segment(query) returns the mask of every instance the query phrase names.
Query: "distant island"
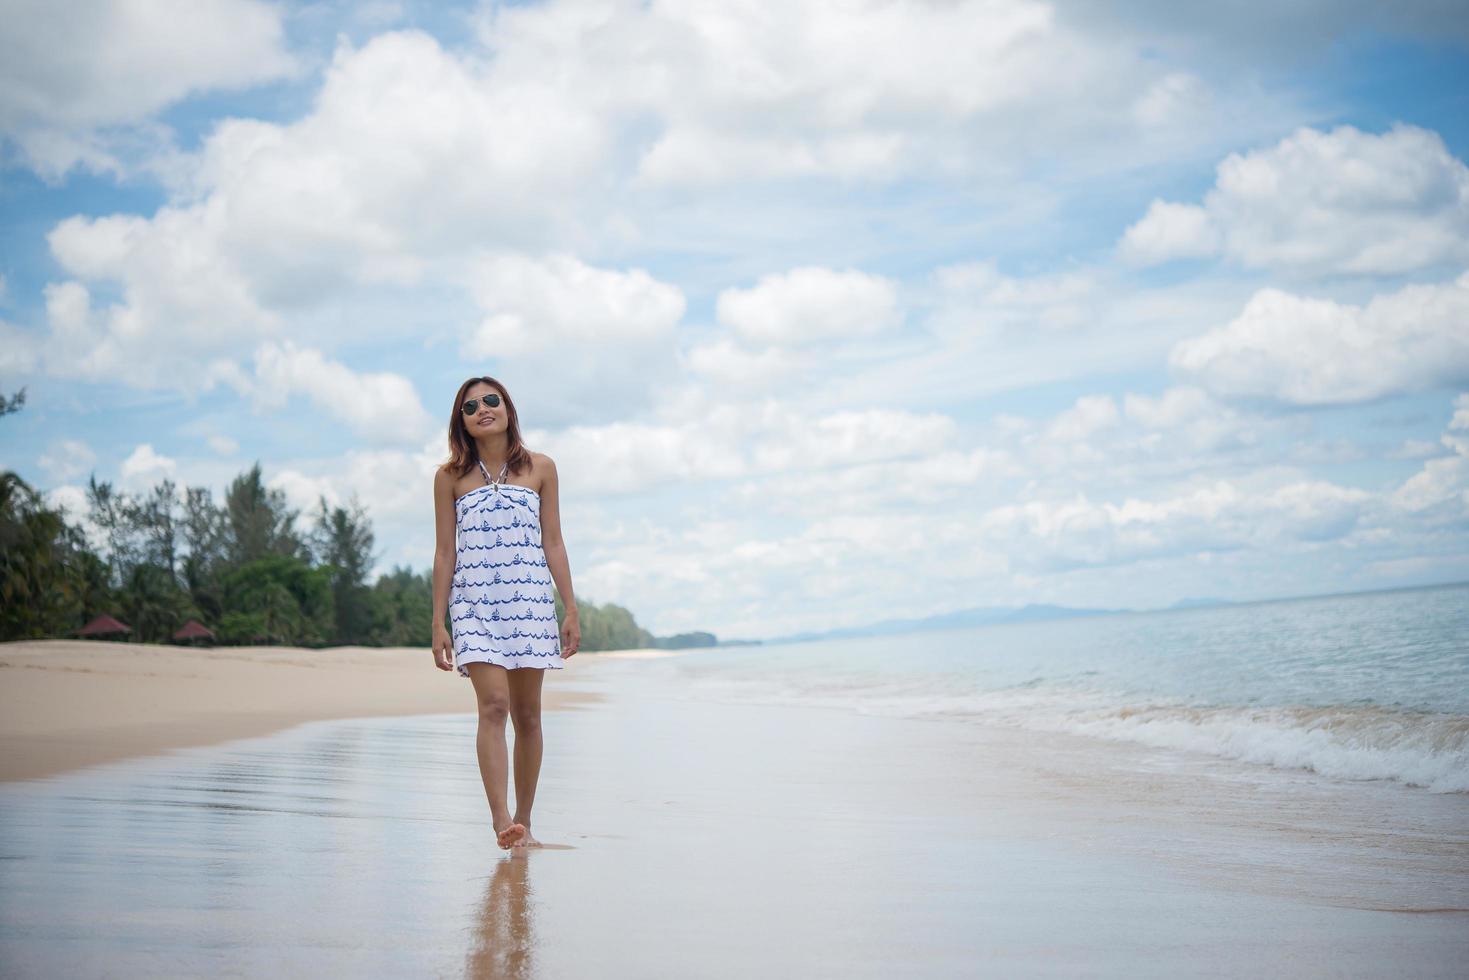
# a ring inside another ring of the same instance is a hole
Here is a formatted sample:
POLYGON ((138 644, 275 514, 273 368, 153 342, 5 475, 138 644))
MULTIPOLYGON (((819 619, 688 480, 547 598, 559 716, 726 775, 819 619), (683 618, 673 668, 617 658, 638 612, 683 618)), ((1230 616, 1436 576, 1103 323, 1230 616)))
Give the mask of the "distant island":
POLYGON ((1235 604, 1229 600, 1218 598, 1206 597, 1204 598, 1187 598, 1181 599, 1169 605, 1168 609, 1176 610, 1208 608, 1235 604))
POLYGON ((1016 607, 978 607, 919 618, 890 619, 859 626, 784 635, 763 640, 720 641, 719 646, 732 646, 747 643, 778 644, 923 632, 982 626, 1103 616, 1194 611, 1233 606, 1327 598, 1339 595, 1356 595, 1466 586, 1469 583, 1456 581, 1367 590, 1358 592, 1312 594, 1236 601, 1214 597, 1180 599, 1165 607, 1151 609, 1109 608, 1082 608, 1040 604, 1032 604, 1016 607))
MULTIPOLYGON (((1080 618, 1165 610, 1140 610, 1125 608, 1098 608, 1070 607, 1046 604, 1028 604, 1016 607, 977 607, 919 618, 889 619, 861 626, 822 631, 791 634, 762 641, 772 644, 899 634, 965 628, 969 627, 1080 618)), ((1187 598, 1168 605, 1167 610, 1199 609, 1233 605, 1232 601, 1216 598, 1187 598)), ((728 640, 719 645, 732 645, 728 640)))
POLYGON ((793 634, 765 640, 771 644, 898 634, 962 628, 968 627, 1117 614, 1134 610, 1078 608, 1041 604, 1030 604, 1019 607, 978 607, 919 618, 888 619, 862 626, 793 634))

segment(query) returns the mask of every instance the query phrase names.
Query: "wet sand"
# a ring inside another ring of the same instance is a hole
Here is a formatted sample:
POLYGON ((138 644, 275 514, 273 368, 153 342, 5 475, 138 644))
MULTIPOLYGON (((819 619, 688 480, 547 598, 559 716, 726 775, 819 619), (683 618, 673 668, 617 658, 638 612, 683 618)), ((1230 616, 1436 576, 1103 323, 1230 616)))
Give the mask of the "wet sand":
POLYGON ((509 856, 495 848, 474 758, 474 719, 464 714, 317 722, 271 735, 0 787, 0 973, 6 976, 317 975, 516 977, 1244 976, 1459 977, 1469 949, 1469 832, 1464 799, 1387 784, 1363 787, 1069 736, 1049 736, 951 721, 869 717, 841 711, 708 700, 637 657, 594 659, 559 682, 566 693, 602 699, 545 716, 546 751, 533 827, 547 848, 509 856))
MULTIPOLYGON (((308 721, 377 716, 475 712, 470 680, 436 668, 427 649, 342 647, 319 650, 272 647, 185 648, 144 644, 48 640, 0 643, 0 781, 34 778, 125 758, 267 734, 308 721)), ((568 695, 550 677, 543 693, 543 707, 553 710, 596 698, 594 694, 568 695)), ((572 674, 579 664, 575 656, 558 675, 572 674)))

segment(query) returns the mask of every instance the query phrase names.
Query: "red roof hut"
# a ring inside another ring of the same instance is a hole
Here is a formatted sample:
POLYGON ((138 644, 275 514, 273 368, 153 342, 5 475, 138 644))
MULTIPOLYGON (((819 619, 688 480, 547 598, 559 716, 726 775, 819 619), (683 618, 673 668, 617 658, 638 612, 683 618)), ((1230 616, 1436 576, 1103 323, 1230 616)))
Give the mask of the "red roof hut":
POLYGON ((211 644, 215 641, 215 634, 196 620, 190 619, 179 630, 174 633, 172 639, 179 643, 193 643, 197 642, 211 644))
POLYGON ((112 617, 104 614, 97 617, 79 630, 78 635, 85 638, 121 638, 132 632, 127 625, 112 617))

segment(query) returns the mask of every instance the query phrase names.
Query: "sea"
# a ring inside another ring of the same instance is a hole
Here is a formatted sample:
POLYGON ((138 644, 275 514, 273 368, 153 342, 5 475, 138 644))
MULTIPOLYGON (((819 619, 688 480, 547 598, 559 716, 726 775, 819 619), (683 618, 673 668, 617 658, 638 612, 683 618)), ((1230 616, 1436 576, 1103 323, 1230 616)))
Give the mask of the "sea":
POLYGON ((863 638, 721 648, 659 662, 659 668, 703 696, 773 704, 800 704, 876 715, 954 719, 1127 742, 1289 770, 1306 770, 1334 780, 1387 780, 1432 793, 1469 793, 1469 584, 1141 613, 1116 614, 863 638))

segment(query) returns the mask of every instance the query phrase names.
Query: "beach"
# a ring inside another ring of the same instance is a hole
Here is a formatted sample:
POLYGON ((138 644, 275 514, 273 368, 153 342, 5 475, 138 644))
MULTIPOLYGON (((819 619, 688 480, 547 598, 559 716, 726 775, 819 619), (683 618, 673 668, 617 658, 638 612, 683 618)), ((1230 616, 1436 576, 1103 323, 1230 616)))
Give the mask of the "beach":
MULTIPOLYGON (((362 715, 341 694, 316 721, 283 725, 284 708, 253 716, 257 737, 202 743, 0 785, 0 965, 7 976, 354 974, 497 977, 993 976, 1460 976, 1469 944, 1469 829, 1463 794, 1435 794, 1385 781, 1360 784, 1069 734, 1036 732, 951 718, 888 717, 799 704, 760 704, 688 682, 692 666, 731 654, 720 649, 682 654, 579 655, 547 682, 546 751, 533 826, 546 848, 510 855, 495 848, 477 772, 467 681, 432 670, 427 655, 344 653, 363 672, 362 715)), ((216 652, 200 672, 266 700, 325 673, 320 651, 216 652)), ((110 676, 136 694, 152 683, 159 718, 190 715, 202 702, 169 703, 191 689, 165 668, 198 652, 137 649, 133 666, 110 676)), ((79 744, 114 730, 104 724, 70 732, 79 744)), ((289 698, 289 711, 310 715, 315 703, 306 694, 289 698)), ((66 654, 72 667, 111 652, 66 654)), ((179 727, 148 732, 158 745, 179 727)), ((142 715, 123 726, 146 731, 142 715)))
MULTIPOLYGON (((0 781, 33 778, 131 757, 267 734, 304 722, 342 718, 476 711, 471 683, 454 671, 438 671, 428 649, 347 647, 320 649, 269 647, 187 647, 71 640, 39 640, 0 644, 0 737, 6 747, 0 760, 0 781)), ((547 684, 543 705, 551 710, 596 696, 563 693, 547 684)))

